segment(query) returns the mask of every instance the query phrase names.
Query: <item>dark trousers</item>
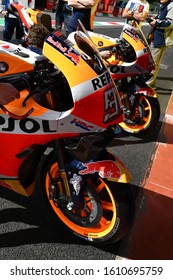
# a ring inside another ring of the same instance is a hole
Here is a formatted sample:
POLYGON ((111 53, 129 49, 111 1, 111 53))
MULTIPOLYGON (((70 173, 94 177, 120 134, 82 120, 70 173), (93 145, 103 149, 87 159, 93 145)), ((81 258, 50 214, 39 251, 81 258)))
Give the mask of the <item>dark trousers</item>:
POLYGON ((18 19, 16 18, 5 17, 5 21, 3 33, 3 40, 8 41, 12 39, 14 32, 15 30, 16 34, 15 33, 16 37, 15 39, 19 39, 20 40, 24 35, 24 33, 22 29, 18 19))
POLYGON ((75 9, 73 8, 72 14, 71 18, 69 22, 68 34, 69 34, 77 30, 78 24, 78 18, 81 21, 84 26, 86 30, 90 31, 91 30, 90 23, 91 9, 75 9))

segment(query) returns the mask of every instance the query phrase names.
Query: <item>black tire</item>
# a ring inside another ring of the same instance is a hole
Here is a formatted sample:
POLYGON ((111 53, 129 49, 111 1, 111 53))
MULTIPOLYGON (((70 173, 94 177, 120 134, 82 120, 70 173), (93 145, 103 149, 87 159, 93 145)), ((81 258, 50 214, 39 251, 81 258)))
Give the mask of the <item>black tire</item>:
POLYGON ((154 131, 156 126, 158 123, 160 116, 160 106, 159 102, 157 98, 150 97, 141 95, 136 99, 133 112, 129 116, 125 116, 125 118, 124 122, 120 123, 120 125, 124 131, 125 131, 130 134, 134 134, 143 135, 148 133, 154 131))
POLYGON ((87 242, 103 245, 119 241, 126 235, 132 224, 135 211, 135 204, 130 184, 117 183, 105 180, 99 177, 99 175, 88 177, 82 177, 84 190, 83 194, 84 202, 83 207, 80 213, 73 209, 69 210, 63 201, 54 199, 49 199, 50 195, 49 191, 50 183, 49 171, 55 181, 59 171, 57 163, 51 159, 49 155, 45 160, 38 177, 42 193, 51 211, 58 220, 60 219, 63 224, 74 234, 87 242))

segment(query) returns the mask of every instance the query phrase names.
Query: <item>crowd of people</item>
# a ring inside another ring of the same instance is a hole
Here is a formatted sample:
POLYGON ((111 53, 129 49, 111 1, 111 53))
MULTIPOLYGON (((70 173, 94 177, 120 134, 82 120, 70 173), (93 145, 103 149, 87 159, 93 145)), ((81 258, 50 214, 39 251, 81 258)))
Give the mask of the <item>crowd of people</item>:
MULTIPOLYGON (((173 45, 173 4, 172 0, 160 0, 160 8, 158 14, 154 17, 150 17, 151 33, 151 40, 150 45, 153 57, 155 61, 156 67, 151 78, 147 83, 151 87, 155 89, 157 76, 160 64, 167 48, 173 45)), ((93 24, 94 18, 99 0, 56 0, 53 4, 53 10, 55 13, 55 28, 61 31, 63 25, 67 36, 72 32, 77 31, 78 21, 76 20, 80 19, 86 29, 92 31, 94 30, 93 24)), ((16 16, 9 13, 8 10, 9 3, 15 3, 20 4, 20 0, 5 0, 5 8, 0 9, 0 13, 4 16, 3 40, 8 41, 12 39, 15 29, 16 31, 16 39, 20 40, 24 36, 23 31, 16 16)), ((147 0, 129 0, 122 14, 122 17, 142 25, 142 22, 145 21, 149 14, 150 6, 147 0)), ((27 41, 27 47, 38 54, 42 54, 44 38, 49 34, 49 30, 44 26, 38 24, 32 26, 29 31, 27 41)), ((0 83, 0 104, 4 105, 19 97, 17 90, 8 84, 0 83), (9 93, 3 96, 3 92, 9 93)), ((44 1, 28 0, 28 6, 26 7, 44 9, 44 1)), ((110 54, 103 54, 103 58, 108 58, 110 54)))

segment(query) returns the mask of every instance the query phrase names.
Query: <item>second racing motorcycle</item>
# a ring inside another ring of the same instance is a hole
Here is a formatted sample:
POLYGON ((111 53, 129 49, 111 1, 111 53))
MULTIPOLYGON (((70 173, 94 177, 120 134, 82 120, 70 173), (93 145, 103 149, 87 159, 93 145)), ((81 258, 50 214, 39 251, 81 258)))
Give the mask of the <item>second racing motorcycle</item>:
MULTIPOLYGON (((147 41, 141 29, 136 22, 134 23, 127 20, 124 25, 119 39, 92 32, 86 31, 83 25, 79 21, 79 29, 83 31, 93 42, 100 52, 108 50, 112 53, 112 57, 106 60, 107 65, 119 91, 125 116, 124 121, 120 125, 127 133, 142 135, 153 131, 159 120, 160 116, 160 107, 157 91, 146 84, 147 80, 152 76, 151 71, 155 69, 155 64, 147 41)), ((69 38, 74 43, 74 33, 70 33, 69 38)))

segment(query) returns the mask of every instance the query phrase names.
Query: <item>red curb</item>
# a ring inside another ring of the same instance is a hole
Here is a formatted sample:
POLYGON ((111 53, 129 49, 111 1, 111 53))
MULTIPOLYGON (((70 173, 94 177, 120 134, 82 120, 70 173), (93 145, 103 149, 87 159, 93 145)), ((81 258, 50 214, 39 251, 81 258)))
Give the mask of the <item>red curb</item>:
POLYGON ((118 253, 121 256, 129 259, 158 260, 172 260, 173 256, 173 181, 172 177, 173 173, 173 91, 168 104, 164 120, 159 134, 158 141, 155 148, 148 171, 147 172, 137 199, 137 211, 133 227, 128 237, 123 240, 118 253))

